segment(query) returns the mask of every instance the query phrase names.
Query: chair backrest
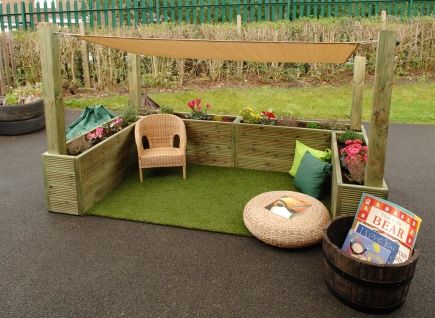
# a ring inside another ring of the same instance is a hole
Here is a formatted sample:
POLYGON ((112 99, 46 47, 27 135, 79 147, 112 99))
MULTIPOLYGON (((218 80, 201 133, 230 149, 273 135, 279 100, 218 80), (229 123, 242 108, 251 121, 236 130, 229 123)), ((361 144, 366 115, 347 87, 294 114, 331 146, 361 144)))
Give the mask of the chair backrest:
POLYGON ((135 134, 136 142, 139 146, 142 142, 143 135, 147 137, 150 148, 167 147, 172 147, 174 142, 174 138, 177 134, 180 139, 180 147, 185 147, 186 139, 186 134, 185 125, 182 119, 174 115, 168 114, 152 114, 144 117, 137 122, 135 128, 135 134))

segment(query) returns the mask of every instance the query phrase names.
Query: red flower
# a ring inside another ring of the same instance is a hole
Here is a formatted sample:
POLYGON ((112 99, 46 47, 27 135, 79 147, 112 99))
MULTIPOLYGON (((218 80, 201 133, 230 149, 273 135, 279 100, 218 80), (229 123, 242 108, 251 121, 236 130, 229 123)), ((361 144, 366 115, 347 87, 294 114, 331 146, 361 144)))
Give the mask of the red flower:
POLYGON ((192 100, 188 102, 187 106, 192 110, 194 109, 195 105, 195 100, 192 100))
POLYGON ((262 115, 267 117, 269 119, 274 119, 276 118, 274 113, 272 112, 264 111, 263 110, 262 115))

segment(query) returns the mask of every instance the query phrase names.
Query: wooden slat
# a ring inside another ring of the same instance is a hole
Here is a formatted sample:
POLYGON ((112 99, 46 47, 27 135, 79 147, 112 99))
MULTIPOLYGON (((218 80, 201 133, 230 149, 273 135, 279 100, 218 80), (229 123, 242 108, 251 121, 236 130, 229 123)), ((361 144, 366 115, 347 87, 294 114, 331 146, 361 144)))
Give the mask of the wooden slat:
POLYGON ((47 153, 43 155, 44 180, 45 184, 47 207, 49 211, 65 213, 78 215, 80 213, 79 208, 79 200, 77 190, 77 182, 75 174, 75 158, 68 156, 51 155, 47 153))
POLYGON ((293 161, 296 139, 311 147, 316 149, 323 150, 330 147, 331 139, 331 131, 314 129, 308 129, 293 127, 269 126, 245 124, 239 124, 237 131, 237 167, 250 169, 288 172, 293 161))
POLYGON ((79 185, 82 195, 82 208, 84 213, 119 185, 122 180, 127 176, 131 169, 137 162, 137 156, 133 133, 134 125, 130 126, 99 144, 95 146, 88 151, 78 156, 79 164, 79 172, 80 176, 79 185))

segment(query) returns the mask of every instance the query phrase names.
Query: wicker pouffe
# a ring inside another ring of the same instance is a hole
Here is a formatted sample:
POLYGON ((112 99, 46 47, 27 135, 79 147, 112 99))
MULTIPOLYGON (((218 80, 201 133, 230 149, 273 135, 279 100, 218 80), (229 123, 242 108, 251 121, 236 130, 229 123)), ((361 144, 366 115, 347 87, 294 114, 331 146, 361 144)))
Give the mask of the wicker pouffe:
POLYGON ((244 223, 250 232, 256 237, 266 243, 275 246, 283 248, 298 248, 310 246, 319 243, 322 239, 323 230, 330 221, 330 216, 329 212, 323 204, 318 200, 310 196, 301 193, 288 191, 273 191, 260 194, 249 201, 244 209, 243 216, 244 223), (267 206, 284 196, 301 200, 312 204, 302 212, 298 213, 289 219, 276 215, 266 208, 267 206))

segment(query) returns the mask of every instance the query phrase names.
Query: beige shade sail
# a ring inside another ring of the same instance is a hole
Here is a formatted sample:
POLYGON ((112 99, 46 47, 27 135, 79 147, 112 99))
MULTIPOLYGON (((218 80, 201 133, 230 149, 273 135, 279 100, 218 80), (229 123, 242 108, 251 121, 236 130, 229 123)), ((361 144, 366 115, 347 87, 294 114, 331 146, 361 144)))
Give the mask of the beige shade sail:
POLYGON ((103 36, 83 35, 73 34, 73 36, 92 43, 140 55, 179 58, 187 58, 221 60, 249 61, 262 62, 282 62, 305 63, 345 63, 357 48, 360 43, 348 43, 308 42, 260 42, 238 41, 214 40, 178 39, 134 38, 103 36))

